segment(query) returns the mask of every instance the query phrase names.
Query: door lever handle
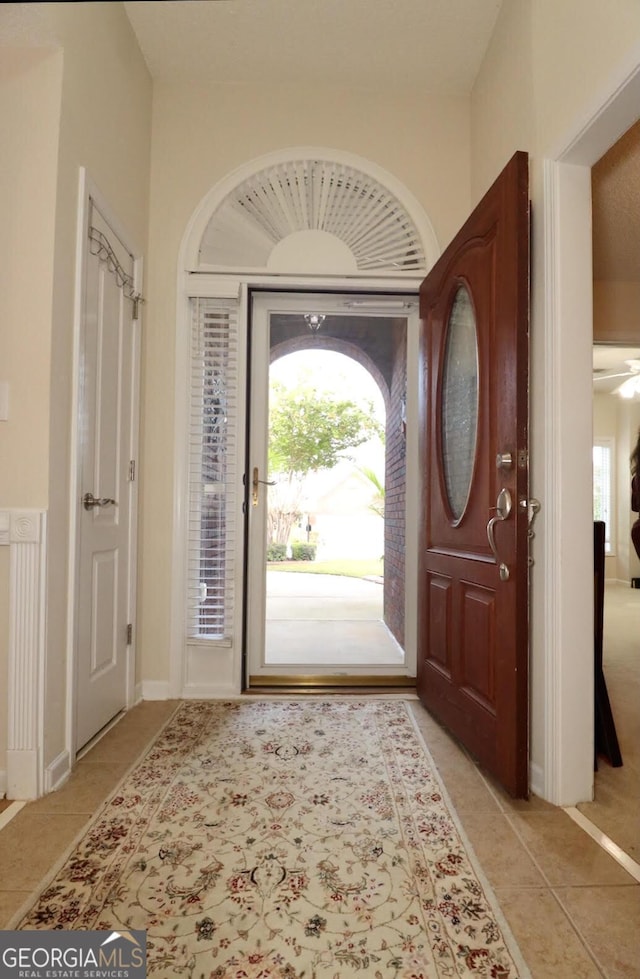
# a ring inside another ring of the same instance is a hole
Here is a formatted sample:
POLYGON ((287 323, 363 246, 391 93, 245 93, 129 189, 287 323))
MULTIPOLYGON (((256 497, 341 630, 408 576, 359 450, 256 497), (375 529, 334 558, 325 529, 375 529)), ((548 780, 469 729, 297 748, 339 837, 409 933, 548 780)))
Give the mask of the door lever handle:
POLYGON ((253 507, 257 507, 259 498, 259 484, 270 486, 276 485, 276 481, 259 480, 259 471, 258 467, 254 467, 253 471, 252 488, 252 503, 253 507))
POLYGON ((92 510, 95 507, 105 507, 109 505, 113 505, 117 506, 117 502, 112 498, 95 498, 92 493, 87 492, 82 499, 83 505, 86 511, 92 510))
POLYGON ((502 488, 498 495, 496 503, 496 515, 490 518, 487 524, 487 535, 489 544, 496 563, 499 565, 499 573, 501 581, 508 581, 510 574, 508 566, 503 562, 500 559, 495 541, 494 530, 496 523, 502 522, 509 518, 512 508, 512 500, 511 495, 508 489, 502 488))

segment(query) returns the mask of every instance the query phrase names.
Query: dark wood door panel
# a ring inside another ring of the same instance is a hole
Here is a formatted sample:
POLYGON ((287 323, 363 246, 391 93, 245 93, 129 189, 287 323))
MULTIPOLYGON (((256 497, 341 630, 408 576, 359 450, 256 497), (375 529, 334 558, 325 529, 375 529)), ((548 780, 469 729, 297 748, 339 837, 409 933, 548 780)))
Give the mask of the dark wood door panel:
POLYGON ((525 153, 516 154, 425 280, 421 290, 421 352, 423 421, 420 453, 423 482, 419 584, 422 606, 418 639, 418 692, 423 702, 515 796, 526 796, 528 788, 528 554, 527 539, 528 451, 528 161, 525 153), (490 544, 488 526, 490 519, 495 553, 490 544))
POLYGON ((453 672, 452 653, 454 646, 452 640, 453 616, 452 600, 453 596, 453 582, 451 577, 435 573, 429 573, 426 580, 425 627, 428 631, 429 666, 437 671, 443 676, 450 680, 453 672))
POLYGON ((460 630, 459 684, 462 691, 491 713, 496 714, 496 644, 497 628, 496 621, 498 601, 494 588, 484 588, 475 583, 463 582, 459 584, 460 598, 460 610, 459 614, 460 630))

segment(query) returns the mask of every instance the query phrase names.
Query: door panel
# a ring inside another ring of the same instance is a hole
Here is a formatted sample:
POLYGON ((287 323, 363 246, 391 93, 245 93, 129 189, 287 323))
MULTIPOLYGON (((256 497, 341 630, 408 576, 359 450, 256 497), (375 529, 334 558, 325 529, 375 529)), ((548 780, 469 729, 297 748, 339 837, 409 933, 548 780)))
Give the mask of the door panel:
MULTIPOLYGON (((132 493, 129 462, 133 457, 134 367, 136 363, 136 324, 132 317, 132 302, 125 296, 120 278, 113 273, 113 264, 103 252, 94 255, 87 246, 85 273, 84 308, 81 337, 80 458, 80 497, 90 494, 95 498, 94 506, 79 500, 79 532, 77 586, 76 697, 76 749, 80 748, 127 705, 128 657, 127 648, 131 575, 132 493)), ((94 206, 91 210, 91 226, 108 240, 124 272, 133 274, 133 260, 94 206)))
POLYGON ((418 643, 418 693, 423 702, 515 796, 526 796, 528 783, 528 562, 527 543, 528 455, 528 161, 525 153, 516 154, 422 284, 420 301, 422 401, 423 428, 420 454, 423 477, 420 576, 421 608, 418 643))

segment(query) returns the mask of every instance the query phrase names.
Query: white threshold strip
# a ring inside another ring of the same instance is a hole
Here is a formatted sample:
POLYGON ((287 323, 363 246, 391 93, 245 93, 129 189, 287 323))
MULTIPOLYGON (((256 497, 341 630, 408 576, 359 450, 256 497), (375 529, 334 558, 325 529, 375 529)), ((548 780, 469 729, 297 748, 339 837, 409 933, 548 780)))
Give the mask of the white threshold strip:
POLYGON ((0 830, 2 830, 18 813, 26 804, 26 801, 12 801, 9 806, 0 813, 0 830))
POLYGON ((640 882, 640 865, 634 860, 613 841, 575 807, 563 807, 566 814, 590 836, 598 845, 609 853, 636 881, 640 882))

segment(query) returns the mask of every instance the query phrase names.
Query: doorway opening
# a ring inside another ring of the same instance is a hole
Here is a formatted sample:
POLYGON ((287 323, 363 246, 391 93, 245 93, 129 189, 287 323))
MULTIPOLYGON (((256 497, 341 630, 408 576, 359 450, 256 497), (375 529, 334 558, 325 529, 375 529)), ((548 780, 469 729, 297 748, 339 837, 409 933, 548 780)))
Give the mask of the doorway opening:
POLYGON ((252 480, 251 504, 248 509, 247 685, 370 685, 410 683, 405 652, 407 455, 406 448, 408 311, 416 299, 382 297, 372 301, 378 312, 358 308, 363 298, 288 296, 278 298, 260 293, 254 297, 250 347, 251 373, 249 458, 247 468, 252 480))
POLYGON ((640 669, 637 656, 640 627, 640 591, 631 586, 640 574, 640 564, 632 543, 631 526, 637 515, 631 511, 631 457, 640 429, 640 342, 635 311, 640 299, 640 198, 636 177, 640 163, 640 122, 635 122, 591 167, 593 282, 593 461, 594 519, 604 526, 604 555, 599 554, 596 566, 604 566, 601 593, 596 593, 596 662, 601 664, 601 676, 596 668, 597 691, 604 684, 613 724, 604 723, 602 704, 596 714, 596 766, 593 801, 578 804, 579 809, 628 856, 636 858, 636 780, 639 761, 637 712, 634 706, 640 693, 640 669))

